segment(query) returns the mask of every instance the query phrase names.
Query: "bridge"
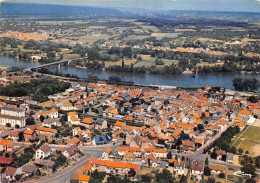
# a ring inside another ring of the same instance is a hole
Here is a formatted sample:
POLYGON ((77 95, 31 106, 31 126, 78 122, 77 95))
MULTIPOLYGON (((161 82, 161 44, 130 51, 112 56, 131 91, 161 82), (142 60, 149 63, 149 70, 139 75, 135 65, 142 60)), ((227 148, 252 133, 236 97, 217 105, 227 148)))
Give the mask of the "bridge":
POLYGON ((44 64, 30 68, 25 69, 24 71, 32 71, 32 69, 36 69, 35 70, 42 68, 51 66, 55 66, 55 64, 58 68, 59 71, 62 64, 64 65, 68 65, 70 64, 72 60, 61 60, 63 61, 58 61, 45 64, 44 64))

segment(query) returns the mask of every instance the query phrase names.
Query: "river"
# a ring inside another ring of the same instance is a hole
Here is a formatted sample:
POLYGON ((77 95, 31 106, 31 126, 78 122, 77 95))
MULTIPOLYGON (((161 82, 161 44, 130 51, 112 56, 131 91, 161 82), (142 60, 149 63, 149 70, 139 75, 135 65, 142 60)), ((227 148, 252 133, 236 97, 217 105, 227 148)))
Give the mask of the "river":
MULTIPOLYGON (((137 84, 154 84, 158 85, 181 86, 211 86, 224 87, 230 89, 234 89, 232 82, 233 78, 241 77, 242 78, 259 78, 260 74, 252 74, 244 73, 246 74, 236 73, 216 73, 196 75, 197 76, 193 77, 189 74, 175 75, 164 75, 144 74, 122 73, 114 73, 106 71, 96 71, 73 67, 67 66, 62 66, 60 71, 65 74, 69 73, 70 74, 74 74, 81 78, 87 78, 88 74, 93 73, 97 75, 99 79, 108 79, 110 75, 115 74, 119 75, 122 79, 122 80, 135 82, 137 84)), ((4 56, 0 56, 0 65, 11 66, 16 66, 33 67, 41 64, 37 62, 21 61, 15 59, 4 56)))

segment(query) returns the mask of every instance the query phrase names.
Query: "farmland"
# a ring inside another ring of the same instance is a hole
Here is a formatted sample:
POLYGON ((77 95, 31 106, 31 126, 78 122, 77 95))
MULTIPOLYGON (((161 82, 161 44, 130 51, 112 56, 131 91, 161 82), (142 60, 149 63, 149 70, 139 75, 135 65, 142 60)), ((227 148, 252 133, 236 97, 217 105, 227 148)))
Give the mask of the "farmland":
POLYGON ((258 127, 253 126, 249 126, 243 131, 238 134, 235 138, 233 142, 232 146, 236 147, 237 149, 241 149, 240 148, 245 152, 246 150, 249 151, 249 154, 257 156, 258 155, 260 155, 260 150, 259 152, 260 146, 260 128, 258 127))

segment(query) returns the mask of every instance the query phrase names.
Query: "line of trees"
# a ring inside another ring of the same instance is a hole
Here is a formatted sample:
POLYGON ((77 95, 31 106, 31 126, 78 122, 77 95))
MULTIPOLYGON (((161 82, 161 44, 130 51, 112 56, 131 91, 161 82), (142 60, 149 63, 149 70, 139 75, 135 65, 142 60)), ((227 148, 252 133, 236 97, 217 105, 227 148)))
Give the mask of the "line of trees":
POLYGON ((235 90, 242 91, 254 91, 258 90, 259 86, 259 80, 255 78, 244 78, 246 79, 240 78, 235 78, 231 81, 233 82, 233 87, 234 85, 235 90))
POLYGON ((30 96, 35 100, 41 102, 43 102, 49 100, 48 96, 53 94, 63 92, 71 86, 71 84, 66 82, 61 82, 57 80, 53 79, 54 80, 46 79, 38 79, 36 80, 32 80, 31 83, 16 83, 6 86, 4 86, 0 87, 0 95, 8 96, 13 97, 30 96))

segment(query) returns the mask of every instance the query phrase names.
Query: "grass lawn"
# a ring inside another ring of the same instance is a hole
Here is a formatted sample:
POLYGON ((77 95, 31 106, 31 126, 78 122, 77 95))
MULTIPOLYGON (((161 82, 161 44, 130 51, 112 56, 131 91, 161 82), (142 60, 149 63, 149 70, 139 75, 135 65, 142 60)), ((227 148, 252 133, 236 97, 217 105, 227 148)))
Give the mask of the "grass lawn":
MULTIPOLYGON (((120 60, 115 62, 109 61, 105 61, 104 64, 105 62, 105 67, 117 65, 121 66, 122 64, 122 60, 120 60)), ((137 60, 138 59, 132 59, 130 60, 124 60, 124 64, 127 65, 135 64, 137 60)))
POLYGON ((12 51, 17 51, 19 48, 21 51, 22 52, 35 52, 35 50, 27 49, 23 49, 23 45, 18 45, 18 48, 11 48, 10 44, 9 46, 8 44, 5 49, 5 50, 12 51))
POLYGON ((198 62, 197 67, 202 66, 200 67, 207 66, 212 67, 218 65, 222 65, 225 63, 215 63, 201 62, 203 63, 199 63, 198 62))
POLYGON ((148 173, 153 174, 151 173, 153 169, 154 168, 148 167, 143 166, 139 172, 138 174, 140 175, 144 175, 148 173))
POLYGON ((238 149, 240 148, 244 150, 244 151, 248 150, 251 155, 258 155, 260 154, 259 150, 260 146, 260 127, 250 126, 243 131, 238 134, 234 139, 232 146, 236 147, 238 149))

